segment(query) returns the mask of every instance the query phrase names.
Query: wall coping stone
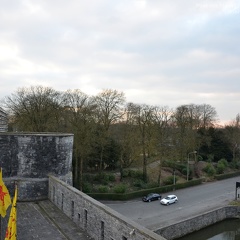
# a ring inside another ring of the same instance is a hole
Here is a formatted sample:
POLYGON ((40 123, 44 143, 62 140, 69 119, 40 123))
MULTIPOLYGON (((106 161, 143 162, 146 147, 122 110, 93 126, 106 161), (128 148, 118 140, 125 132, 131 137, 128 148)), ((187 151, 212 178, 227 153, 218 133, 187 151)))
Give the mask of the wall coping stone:
MULTIPOLYGON (((59 185, 61 185, 65 190, 71 192, 75 195, 75 200, 77 200, 79 196, 80 201, 83 199, 92 205, 91 210, 92 208, 96 208, 103 213, 101 215, 107 216, 110 216, 106 218, 115 218, 122 226, 126 226, 129 229, 129 232, 130 232, 130 230, 135 229, 136 235, 141 235, 142 237, 141 239, 166 240, 165 238, 142 226, 139 224, 124 216, 104 204, 94 199, 81 191, 60 180, 59 178, 56 177, 51 175, 49 176, 50 187, 52 187, 52 185, 58 185, 59 187, 56 188, 57 191, 58 191, 58 194, 61 193, 59 192, 61 188, 59 185)), ((56 203, 54 199, 55 197, 52 196, 52 193, 51 190, 49 189, 49 199, 57 206, 59 207, 58 204, 56 203)), ((69 215, 70 213, 69 212, 65 212, 65 214, 69 215)), ((136 239, 136 237, 134 236, 131 239, 136 239)), ((99 220, 101 220, 101 217, 99 217, 99 220)), ((60 195, 58 195, 58 198, 60 197, 60 195)), ((97 216, 94 216, 95 219, 97 216)), ((89 228, 88 230, 92 231, 89 228)), ((64 209, 63 209, 63 212, 64 212, 64 209)), ((116 238, 116 239, 119 239, 119 238, 116 238)), ((58 199, 58 201, 60 200, 58 199)), ((73 200, 72 198, 71 200, 73 200)), ((69 211, 69 209, 67 211, 69 211)), ((108 237, 107 239, 109 239, 108 237)), ((90 234, 90 231, 89 234, 90 234)))
POLYGON ((9 135, 26 136, 72 136, 75 134, 71 133, 67 133, 51 132, 36 132, 38 133, 34 132, 0 132, 0 135, 9 135))

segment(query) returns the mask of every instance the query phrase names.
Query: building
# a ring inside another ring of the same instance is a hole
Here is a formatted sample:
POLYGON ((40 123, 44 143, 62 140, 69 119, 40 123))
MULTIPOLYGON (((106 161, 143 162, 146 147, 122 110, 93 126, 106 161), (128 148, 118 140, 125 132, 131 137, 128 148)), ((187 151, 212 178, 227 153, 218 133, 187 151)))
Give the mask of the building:
POLYGON ((0 107, 0 132, 7 132, 8 130, 8 121, 6 112, 0 107))

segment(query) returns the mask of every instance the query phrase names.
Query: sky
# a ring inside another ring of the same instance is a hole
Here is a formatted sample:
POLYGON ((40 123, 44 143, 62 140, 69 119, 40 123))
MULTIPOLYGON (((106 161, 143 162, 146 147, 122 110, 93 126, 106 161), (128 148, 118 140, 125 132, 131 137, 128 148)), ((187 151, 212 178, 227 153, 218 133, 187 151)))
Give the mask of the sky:
POLYGON ((53 88, 60 91, 78 89, 89 95, 96 95, 104 89, 112 89, 124 93, 127 102, 163 106, 167 106, 173 109, 184 104, 208 104, 216 109, 220 123, 224 124, 234 119, 240 110, 240 0, 120 0, 86 0, 0 0, 0 99, 15 93, 20 88, 40 85, 53 88))

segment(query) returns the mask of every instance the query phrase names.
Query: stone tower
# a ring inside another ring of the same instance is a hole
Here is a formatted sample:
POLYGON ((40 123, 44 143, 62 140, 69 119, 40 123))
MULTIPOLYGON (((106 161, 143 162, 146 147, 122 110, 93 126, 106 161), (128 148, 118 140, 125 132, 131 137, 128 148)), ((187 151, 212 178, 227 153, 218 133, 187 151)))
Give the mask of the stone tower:
POLYGON ((72 186, 72 161, 73 139, 73 134, 57 133, 0 133, 0 165, 2 168, 4 180, 10 192, 13 190, 16 183, 18 186, 19 192, 18 201, 34 201, 48 198, 48 175, 50 174, 59 178, 72 186))

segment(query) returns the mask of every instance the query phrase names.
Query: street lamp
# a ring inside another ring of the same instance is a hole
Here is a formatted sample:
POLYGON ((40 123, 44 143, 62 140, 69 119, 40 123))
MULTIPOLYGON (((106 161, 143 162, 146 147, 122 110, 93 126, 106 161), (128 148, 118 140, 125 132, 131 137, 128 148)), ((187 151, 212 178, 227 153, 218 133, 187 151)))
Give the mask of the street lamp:
POLYGON ((191 154, 195 154, 198 152, 196 151, 192 151, 194 152, 190 152, 188 153, 187 166, 187 182, 189 179, 189 155, 191 154))

